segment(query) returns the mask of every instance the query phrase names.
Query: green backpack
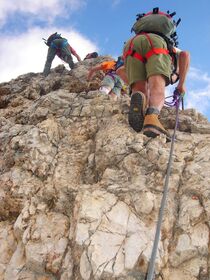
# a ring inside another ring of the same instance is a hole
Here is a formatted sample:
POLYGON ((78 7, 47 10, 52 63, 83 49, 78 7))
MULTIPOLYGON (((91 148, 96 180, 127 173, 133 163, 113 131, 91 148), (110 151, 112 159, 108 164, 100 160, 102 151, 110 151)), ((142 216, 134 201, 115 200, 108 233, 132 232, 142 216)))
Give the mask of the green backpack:
POLYGON ((170 14, 169 13, 169 12, 166 13, 159 11, 159 8, 154 8, 153 11, 146 14, 138 14, 137 17, 136 21, 131 30, 138 34, 143 32, 148 33, 154 33, 161 36, 165 39, 167 39, 173 41, 173 45, 177 46, 178 45, 176 33, 176 28, 179 23, 180 23, 181 19, 180 19, 176 22, 171 18, 176 14, 175 12, 170 14))

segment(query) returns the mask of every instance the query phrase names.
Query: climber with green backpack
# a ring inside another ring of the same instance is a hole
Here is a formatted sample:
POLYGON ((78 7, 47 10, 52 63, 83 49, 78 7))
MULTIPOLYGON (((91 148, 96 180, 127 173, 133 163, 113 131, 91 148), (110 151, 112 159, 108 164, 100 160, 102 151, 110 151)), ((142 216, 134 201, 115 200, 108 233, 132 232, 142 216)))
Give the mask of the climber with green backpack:
POLYGON ((78 59, 76 60, 81 61, 81 59, 74 49, 73 49, 65 38, 61 37, 61 34, 58 34, 57 32, 50 35, 48 39, 42 39, 44 40, 46 45, 49 47, 46 61, 43 72, 44 76, 47 76, 49 74, 52 62, 56 55, 65 62, 69 64, 70 69, 72 69, 74 68, 74 64, 72 56, 73 55, 78 59))
POLYGON ((180 94, 184 94, 185 90, 185 82, 190 60, 188 52, 177 49, 178 42, 177 41, 176 28, 180 21, 180 18, 176 23, 172 18, 176 13, 166 13, 159 11, 159 8, 154 8, 152 12, 137 15, 137 19, 132 28, 136 35, 125 43, 123 53, 125 68, 131 92, 131 99, 128 120, 131 127, 138 133, 143 129, 143 134, 153 138, 161 134, 165 134, 168 138, 168 133, 160 122, 158 117, 164 104, 165 96, 165 87, 178 81, 177 88, 180 94))

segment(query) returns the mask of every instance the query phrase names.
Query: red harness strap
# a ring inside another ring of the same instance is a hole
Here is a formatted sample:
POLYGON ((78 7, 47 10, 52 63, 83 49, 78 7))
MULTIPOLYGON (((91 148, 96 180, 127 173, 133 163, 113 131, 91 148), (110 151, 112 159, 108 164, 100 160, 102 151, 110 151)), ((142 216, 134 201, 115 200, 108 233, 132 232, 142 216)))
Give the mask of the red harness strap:
POLYGON ((125 60, 127 56, 131 56, 136 58, 144 63, 146 63, 146 61, 144 57, 138 53, 133 49, 134 47, 134 46, 133 42, 136 37, 140 35, 141 34, 139 34, 135 36, 131 39, 128 50, 127 51, 123 53, 123 59, 125 60))
POLYGON ((140 34, 138 34, 131 39, 128 50, 124 52, 123 56, 124 60, 125 60, 127 56, 131 56, 136 58, 144 63, 146 63, 149 58, 153 55, 163 54, 168 55, 169 53, 170 52, 166 49, 160 48, 154 48, 152 41, 150 37, 147 33, 143 33, 143 32, 140 34), (151 50, 146 53, 145 56, 143 56, 135 51, 133 42, 136 37, 142 35, 146 36, 150 44, 151 48, 151 50))

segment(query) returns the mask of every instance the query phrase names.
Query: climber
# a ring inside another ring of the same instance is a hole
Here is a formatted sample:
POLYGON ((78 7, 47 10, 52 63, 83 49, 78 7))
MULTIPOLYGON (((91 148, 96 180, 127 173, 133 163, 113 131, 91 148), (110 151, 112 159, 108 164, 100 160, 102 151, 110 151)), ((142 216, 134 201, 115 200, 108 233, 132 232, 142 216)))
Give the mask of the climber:
POLYGON ((123 66, 123 62, 121 61, 121 57, 118 57, 117 61, 114 60, 102 62, 102 63, 90 69, 87 79, 90 80, 95 72, 98 71, 103 71, 105 75, 101 83, 99 90, 101 92, 109 95, 112 99, 117 100, 118 96, 119 97, 126 92, 126 85, 123 79, 116 73, 118 69, 119 69, 123 66))
POLYGON ((56 32, 56 33, 53 34, 49 36, 49 38, 47 40, 43 39, 44 40, 46 45, 49 47, 48 50, 47 59, 44 68, 43 72, 44 76, 47 76, 49 74, 52 62, 56 55, 60 58, 65 62, 69 64, 70 69, 73 69, 74 67, 74 63, 72 57, 73 54, 77 59, 79 61, 81 61, 81 59, 74 49, 73 49, 65 38, 61 37, 61 35, 56 32))
POLYGON ((186 77, 189 66, 190 57, 188 51, 182 51, 177 48, 177 39, 175 30, 181 19, 176 22, 171 19, 174 14, 160 12, 158 8, 154 8, 151 13, 137 15, 137 20, 131 30, 135 32, 136 36, 128 40, 125 45, 123 54, 125 63, 126 72, 131 90, 131 99, 128 119, 129 123, 134 130, 140 132, 143 128, 143 135, 154 138, 162 133, 168 136, 168 133, 159 121, 158 117, 164 104, 165 94, 165 87, 171 83, 172 84, 178 80, 177 89, 181 95, 186 91, 185 86, 186 77))
POLYGON ((98 53, 96 52, 91 52, 93 53, 89 53, 85 56, 84 60, 93 58, 97 58, 98 57, 98 53))

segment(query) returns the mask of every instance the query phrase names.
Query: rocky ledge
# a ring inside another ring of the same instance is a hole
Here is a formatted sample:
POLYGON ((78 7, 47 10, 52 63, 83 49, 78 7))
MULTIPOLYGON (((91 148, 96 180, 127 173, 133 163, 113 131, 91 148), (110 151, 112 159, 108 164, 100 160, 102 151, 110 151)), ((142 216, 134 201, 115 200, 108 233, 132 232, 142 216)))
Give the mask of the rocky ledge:
MULTIPOLYGON (((129 127, 127 120, 129 96, 114 102, 97 91, 101 75, 89 86, 86 80, 89 67, 107 58, 101 57, 78 63, 75 69, 69 72, 62 66, 53 69, 48 77, 44 78, 40 73, 28 73, 6 83, 0 84, 0 194, 0 280, 115 280, 144 280, 146 275, 152 248, 169 155, 170 145, 164 137, 149 139, 141 133, 137 133, 129 127)), ((210 280, 210 274, 210 131, 210 124, 201 114, 192 109, 179 112, 179 128, 177 132, 167 203, 164 215, 155 270, 156 280, 210 280)), ((175 121, 175 109, 164 108, 160 119, 172 134, 175 121)))

